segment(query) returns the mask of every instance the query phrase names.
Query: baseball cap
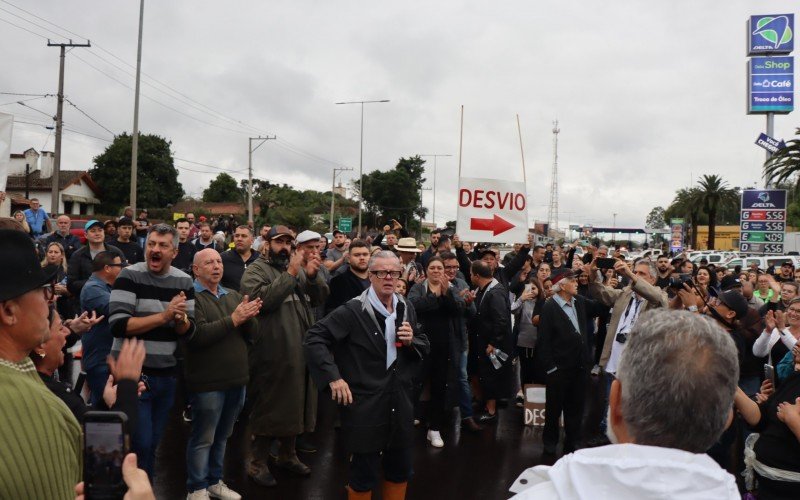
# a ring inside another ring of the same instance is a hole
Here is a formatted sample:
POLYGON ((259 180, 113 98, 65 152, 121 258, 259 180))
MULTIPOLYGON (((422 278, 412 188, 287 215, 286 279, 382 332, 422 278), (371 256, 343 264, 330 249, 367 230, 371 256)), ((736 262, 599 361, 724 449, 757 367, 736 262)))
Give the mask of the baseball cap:
POLYGON ((293 239, 294 237, 290 230, 286 226, 282 225, 276 225, 271 227, 267 235, 266 239, 271 240, 283 236, 288 236, 293 239))
POLYGON ((720 283, 720 287, 722 291, 726 291, 741 286, 741 282, 736 276, 732 275, 727 275, 722 278, 720 283))
POLYGON ((560 268, 562 269, 556 269, 551 275, 551 280, 554 286, 559 282, 564 279, 574 279, 576 276, 572 270, 566 269, 560 268))
POLYGON ((87 231, 91 228, 96 226, 103 227, 103 225, 99 220, 93 219, 91 220, 90 220, 85 223, 84 230, 87 231))
POLYGON ((736 314, 736 319, 741 319, 747 314, 748 308, 747 300, 744 297, 739 291, 733 290, 728 290, 718 294, 718 300, 736 314))
POLYGON ((300 233, 296 238, 296 244, 302 244, 311 241, 318 241, 321 239, 321 235, 315 231, 305 230, 300 233))

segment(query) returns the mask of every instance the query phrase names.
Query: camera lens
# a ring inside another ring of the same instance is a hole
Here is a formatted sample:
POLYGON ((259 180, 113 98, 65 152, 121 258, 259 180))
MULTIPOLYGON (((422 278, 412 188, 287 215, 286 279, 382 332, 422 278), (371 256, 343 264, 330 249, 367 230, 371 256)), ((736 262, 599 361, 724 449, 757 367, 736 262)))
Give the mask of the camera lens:
POLYGON ((627 334, 625 333, 618 333, 615 338, 615 339, 618 343, 623 344, 626 342, 627 338, 627 334))

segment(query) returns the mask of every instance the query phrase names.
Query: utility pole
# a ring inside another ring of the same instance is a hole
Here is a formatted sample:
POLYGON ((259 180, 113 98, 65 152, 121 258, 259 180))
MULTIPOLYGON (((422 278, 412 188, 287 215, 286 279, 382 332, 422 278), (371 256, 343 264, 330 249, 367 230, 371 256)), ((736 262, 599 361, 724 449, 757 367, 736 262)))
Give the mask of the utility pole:
POLYGON ((64 75, 66 47, 90 47, 90 42, 88 41, 84 44, 73 43, 71 39, 68 43, 52 43, 48 38, 47 47, 60 47, 59 83, 57 95, 58 99, 56 119, 56 129, 54 159, 53 169, 51 179, 52 183, 51 190, 51 206, 50 213, 55 214, 59 213, 59 187, 60 179, 61 147, 63 118, 64 84, 64 75))
MULTIPOLYGON (((426 188, 421 186, 420 189, 420 208, 422 209, 424 207, 423 198, 423 192, 425 191, 429 191, 432 189, 430 188, 426 188)), ((420 215, 420 226, 419 235, 420 241, 422 241, 423 231, 423 221, 422 210, 421 209, 420 215)))
POLYGON ((433 196, 432 219, 435 226, 436 224, 436 181, 437 177, 436 173, 437 165, 437 161, 438 157, 452 157, 452 154, 423 154, 419 157, 434 157, 434 163, 433 186, 433 196))
POLYGON ((338 172, 348 171, 352 171, 352 168, 342 168, 334 167, 333 170, 332 182, 331 203, 329 231, 333 233, 334 223, 334 218, 335 186, 336 177, 338 172))
POLYGON ((273 135, 273 136, 249 138, 248 168, 248 224, 255 229, 254 220, 253 205, 252 194, 253 196, 252 179, 252 153, 265 143, 268 140, 275 140, 277 136, 273 135), (253 149, 253 140, 262 141, 253 149))
POLYGON ((132 142, 131 175, 130 184, 130 199, 129 203, 135 216, 137 215, 137 189, 138 155, 139 125, 138 127, 141 63, 143 23, 144 0, 140 0, 137 58, 135 84, 134 123, 133 121, 132 142))

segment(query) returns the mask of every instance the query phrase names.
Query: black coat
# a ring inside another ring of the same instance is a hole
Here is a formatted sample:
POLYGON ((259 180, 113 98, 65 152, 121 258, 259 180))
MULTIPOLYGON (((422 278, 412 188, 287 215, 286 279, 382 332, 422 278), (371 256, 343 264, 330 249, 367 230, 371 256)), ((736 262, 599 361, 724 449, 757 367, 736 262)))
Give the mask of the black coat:
POLYGON ((252 251, 249 259, 245 262, 235 249, 230 249, 220 254, 223 265, 223 276, 221 280, 221 285, 226 289, 239 291, 242 277, 246 269, 250 264, 258 259, 260 255, 258 252, 252 251))
POLYGON ((510 367, 513 345, 509 294, 503 285, 494 281, 483 290, 478 292, 475 302, 477 314, 469 321, 470 344, 468 369, 470 373, 477 373, 484 395, 484 399, 488 400, 508 397, 511 387, 511 372, 510 367), (499 369, 494 368, 486 351, 488 345, 492 345, 495 349, 499 349, 510 356, 499 369))
POLYGON ((347 271, 336 275, 330 280, 329 285, 330 293, 325 304, 325 316, 351 299, 360 296, 366 287, 359 277, 353 273, 349 268, 347 271))
POLYGON ((428 340, 418 324, 413 306, 406 301, 405 318, 415 330, 411 347, 397 347, 397 359, 390 369, 386 369, 386 345, 383 326, 375 316, 365 293, 335 310, 308 330, 305 342, 305 353, 309 371, 317 387, 327 391, 331 382, 342 378, 348 384, 353 397, 352 405, 341 406, 342 434, 347 451, 354 453, 371 453, 389 449, 409 448, 414 440, 413 415, 414 403, 413 377, 430 348, 428 340))
POLYGON ((578 294, 575 298, 575 304, 580 332, 576 331, 568 316, 553 298, 548 299, 542 308, 538 330, 537 353, 545 371, 549 371, 555 368, 561 369, 576 368, 588 369, 592 365, 591 358, 591 347, 587 325, 588 319, 596 317, 602 312, 603 306, 599 303, 578 294))
MULTIPOLYGON (((92 259, 90 251, 90 247, 88 244, 76 250, 68 261, 67 282, 67 287, 70 293, 79 298, 83 286, 92 274, 92 259)), ((111 252, 120 257, 123 263, 126 262, 126 258, 122 251, 115 246, 103 243, 105 250, 111 252)))

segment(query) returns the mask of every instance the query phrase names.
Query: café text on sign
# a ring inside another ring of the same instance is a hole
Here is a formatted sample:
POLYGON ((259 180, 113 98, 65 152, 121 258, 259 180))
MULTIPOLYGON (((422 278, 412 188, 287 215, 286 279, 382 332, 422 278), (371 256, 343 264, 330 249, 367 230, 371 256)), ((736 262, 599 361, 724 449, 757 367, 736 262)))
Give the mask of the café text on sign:
POLYGON ((462 240, 468 241, 485 242, 523 243, 527 241, 528 231, 527 199, 525 183, 492 179, 462 177, 459 182, 457 232, 462 240))

